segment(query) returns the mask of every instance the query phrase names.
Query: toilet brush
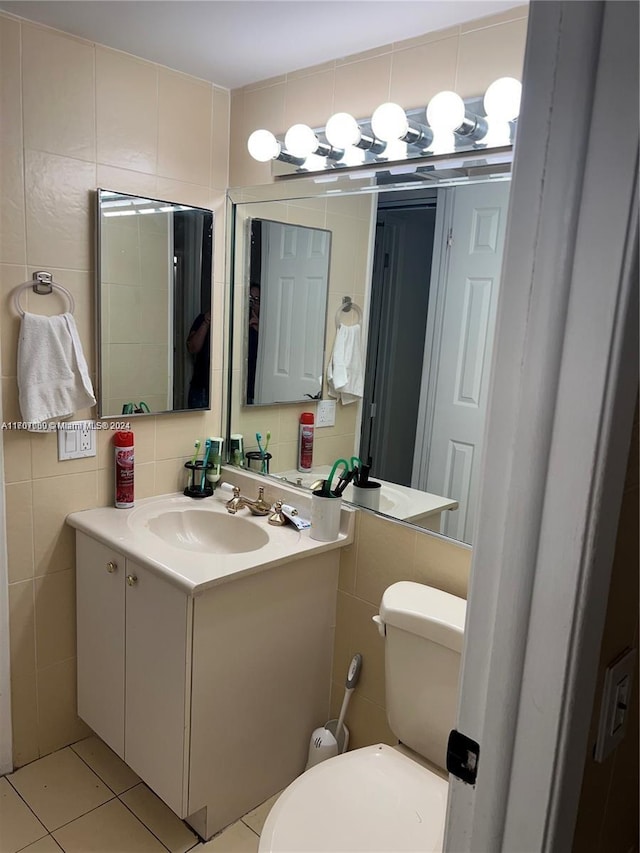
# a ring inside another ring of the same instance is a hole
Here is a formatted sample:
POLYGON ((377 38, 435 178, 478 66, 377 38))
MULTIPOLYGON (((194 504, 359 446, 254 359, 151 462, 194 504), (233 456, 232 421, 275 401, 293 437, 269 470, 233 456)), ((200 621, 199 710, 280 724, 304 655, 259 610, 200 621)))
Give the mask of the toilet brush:
POLYGON ((344 723, 347 709, 351 695, 358 681, 362 664, 362 655, 357 653, 353 658, 350 664, 345 684, 346 689, 340 713, 339 718, 328 721, 325 726, 315 729, 312 734, 310 743, 306 770, 325 760, 336 756, 346 751, 348 740, 348 732, 344 723))

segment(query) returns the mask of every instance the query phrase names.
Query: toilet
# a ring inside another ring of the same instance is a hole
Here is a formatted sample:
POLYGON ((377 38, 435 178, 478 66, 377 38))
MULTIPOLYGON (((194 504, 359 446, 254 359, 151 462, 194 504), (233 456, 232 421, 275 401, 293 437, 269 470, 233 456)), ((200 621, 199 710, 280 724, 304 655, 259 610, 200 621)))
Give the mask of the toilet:
POLYGON ((374 618, 385 641, 385 671, 387 716, 390 727, 400 742, 397 746, 377 745, 361 748, 327 760, 309 769, 284 790, 269 814, 260 838, 259 853, 388 853, 442 851, 447 797, 446 750, 449 733, 454 726, 466 606, 465 600, 421 584, 403 581, 393 584, 383 594, 379 615, 374 618))

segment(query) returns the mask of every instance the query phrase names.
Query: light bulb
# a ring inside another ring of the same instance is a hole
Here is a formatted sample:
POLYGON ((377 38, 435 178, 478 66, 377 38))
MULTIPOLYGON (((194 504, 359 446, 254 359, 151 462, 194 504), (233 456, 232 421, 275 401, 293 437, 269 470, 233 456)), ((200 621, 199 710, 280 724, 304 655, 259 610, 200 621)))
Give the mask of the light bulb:
POLYGON ((296 124, 289 128, 285 135, 285 148, 295 157, 304 158, 308 157, 317 150, 319 143, 318 139, 314 131, 307 124, 296 124))
POLYGON ((337 165, 351 167, 362 165, 365 161, 366 155, 365 151, 356 147, 350 146, 345 148, 344 149, 344 154, 337 163, 337 165))
POLYGON ((492 120, 503 122, 512 121, 519 116, 522 85, 516 78, 504 77, 496 80, 489 86, 484 96, 483 102, 486 115, 492 120))
POLYGON ((409 129, 409 123, 405 112, 399 104, 388 102, 377 107, 372 116, 371 125, 374 135, 379 139, 386 142, 390 142, 402 139, 407 133, 409 129))
POLYGON ((247 145, 250 155, 259 162, 266 162, 272 159, 276 159, 281 151, 281 146, 274 134, 264 129, 260 129, 253 132, 249 137, 247 145))
POLYGON ((361 130, 355 118, 347 112, 340 112, 331 116, 328 120, 325 129, 325 134, 328 141, 332 146, 342 149, 357 145, 361 138, 361 130))
POLYGON ((511 128, 508 121, 498 120, 494 120, 493 116, 488 116, 488 130, 486 136, 482 139, 482 143, 488 148, 507 146, 511 144, 511 128))
POLYGON ((435 133, 442 132, 452 133, 463 124, 465 117, 465 103, 459 95, 451 91, 442 91, 434 96, 429 102, 426 111, 426 116, 428 123, 435 133))
POLYGON ((327 165, 325 157, 311 153, 306 156, 302 165, 301 164, 301 169, 305 171, 321 171, 325 169, 327 165))

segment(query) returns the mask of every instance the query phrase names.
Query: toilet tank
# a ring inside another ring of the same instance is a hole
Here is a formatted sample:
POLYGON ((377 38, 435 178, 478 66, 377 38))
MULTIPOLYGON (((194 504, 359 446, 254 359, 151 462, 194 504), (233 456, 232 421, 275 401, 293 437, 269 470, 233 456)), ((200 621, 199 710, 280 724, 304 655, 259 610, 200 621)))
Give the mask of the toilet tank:
POLYGON ((458 692, 458 685, 466 609, 466 601, 450 594, 418 583, 404 581, 393 584, 383 593, 379 621, 384 625, 385 651, 386 708, 389 725, 400 742, 431 762, 444 769, 446 765, 446 750, 449 733, 454 726, 458 692))

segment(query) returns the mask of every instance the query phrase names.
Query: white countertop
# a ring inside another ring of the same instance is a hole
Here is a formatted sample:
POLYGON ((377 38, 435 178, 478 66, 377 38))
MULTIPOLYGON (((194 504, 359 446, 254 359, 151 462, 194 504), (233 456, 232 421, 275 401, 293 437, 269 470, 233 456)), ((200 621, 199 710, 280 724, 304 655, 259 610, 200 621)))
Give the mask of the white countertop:
MULTIPOLYGON (((458 509, 458 502, 452 499, 381 480, 377 477, 373 479, 382 484, 379 507, 377 511, 385 515, 407 522, 416 523, 445 511, 458 509)), ((307 488, 316 480, 328 477, 331 470, 330 466, 315 466, 312 472, 301 473, 294 469, 277 473, 272 476, 294 484, 301 480, 301 485, 307 488)), ((350 483, 343 493, 343 498, 357 506, 353 501, 353 489, 350 483)))
MULTIPOLYGON (((190 595, 195 595, 214 586, 241 576, 255 573, 276 565, 286 563, 348 545, 353 539, 353 510, 343 507, 341 530, 338 539, 330 542, 322 542, 310 538, 309 530, 299 532, 290 524, 280 527, 269 525, 267 516, 252 516, 247 508, 240 510, 235 516, 228 513, 224 504, 229 495, 195 500, 178 493, 140 500, 133 509, 97 508, 72 513, 66 518, 69 525, 160 574, 190 595), (197 550, 197 545, 186 549, 169 544, 153 532, 149 523, 162 512, 183 512, 187 510, 204 513, 222 514, 229 525, 238 524, 239 538, 247 522, 259 526, 268 536, 268 542, 256 550, 239 553, 214 553, 197 550)), ((247 496, 252 498, 256 495, 248 488, 247 496)))

